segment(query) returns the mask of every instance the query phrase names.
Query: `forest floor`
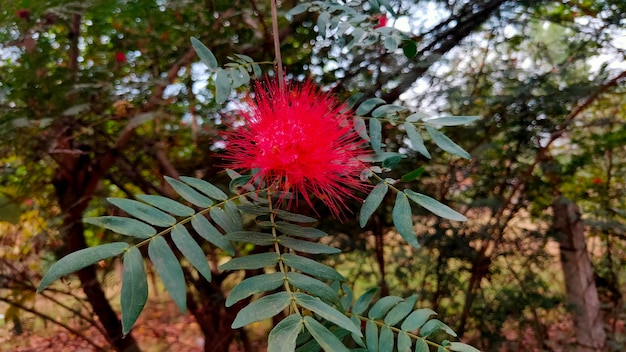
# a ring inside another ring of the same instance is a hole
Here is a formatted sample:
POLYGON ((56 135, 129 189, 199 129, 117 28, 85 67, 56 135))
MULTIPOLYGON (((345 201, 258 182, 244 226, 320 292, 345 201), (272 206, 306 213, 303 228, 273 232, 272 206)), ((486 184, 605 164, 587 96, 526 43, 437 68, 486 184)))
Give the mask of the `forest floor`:
MULTIPOLYGON (((77 336, 57 325, 50 323, 44 324, 44 320, 26 313, 21 316, 22 333, 16 336, 13 323, 0 316, 0 352, 76 352, 111 351, 104 337, 97 329, 86 324, 80 325, 79 320, 57 312, 46 312, 58 320, 77 330, 94 344, 103 347, 99 350, 83 338, 77 336)), ((161 291, 158 296, 151 295, 132 332, 143 352, 203 352, 204 339, 198 325, 191 314, 181 314, 166 292, 161 291)), ((563 352, 570 351, 575 341, 573 323, 569 315, 561 310, 539 320, 538 325, 521 327, 514 324, 503 324, 501 331, 504 340, 499 352, 527 351, 538 352, 544 351, 563 352)), ((623 337, 626 337, 625 317, 620 314, 616 320, 610 319, 607 328, 613 342, 620 336, 618 345, 622 346, 626 345, 623 337)), ((260 324, 253 328, 254 336, 250 336, 258 352, 265 351, 265 327, 260 324)), ((231 347, 231 352, 244 350, 235 343, 231 347)), ((5 313, 8 307, 0 302, 0 313, 5 313)), ((36 309, 50 308, 37 302, 36 309)), ((613 347, 613 351, 622 349, 613 347)))
MULTIPOLYGON (((190 314, 182 315, 165 294, 161 302, 152 299, 146 306, 132 331, 133 336, 137 339, 142 351, 149 352, 177 352, 181 351, 190 352, 203 352, 204 341, 200 329, 190 314)), ((16 336, 12 329, 14 324, 8 323, 0 326, 0 352, 62 352, 66 351, 77 352, 87 352, 96 351, 96 348, 83 339, 76 336, 64 329, 49 323, 45 325, 33 326, 34 322, 25 319, 22 334, 16 336)), ((107 346, 105 339, 97 329, 90 327, 73 326, 99 346, 107 346)))

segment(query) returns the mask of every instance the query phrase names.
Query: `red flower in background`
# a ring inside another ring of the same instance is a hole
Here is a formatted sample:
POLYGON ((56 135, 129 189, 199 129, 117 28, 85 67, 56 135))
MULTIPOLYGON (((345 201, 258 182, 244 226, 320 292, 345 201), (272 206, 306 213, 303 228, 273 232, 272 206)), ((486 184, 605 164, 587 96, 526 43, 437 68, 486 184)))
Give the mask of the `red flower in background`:
POLYGON ((17 18, 18 17, 22 19, 28 20, 30 17, 30 10, 28 9, 20 9, 16 11, 17 18))
POLYGON ((116 52, 115 55, 115 59, 118 63, 122 63, 126 62, 126 55, 122 52, 116 52))
POLYGON ((386 15, 387 14, 382 14, 378 16, 378 25, 377 23, 374 27, 374 29, 384 27, 387 25, 388 19, 386 15))
POLYGON ((279 191, 292 192, 297 198, 301 196, 312 207, 311 195, 317 197, 328 206, 334 216, 341 217, 346 207, 345 198, 356 198, 354 191, 364 190, 367 186, 359 177, 364 166, 355 158, 366 153, 362 146, 363 142, 353 128, 348 110, 328 93, 321 91, 310 81, 300 85, 287 82, 282 89, 276 80, 269 80, 264 83, 256 83, 255 99, 248 98, 246 105, 239 114, 246 121, 244 126, 236 130, 226 133, 227 141, 226 154, 227 166, 235 169, 256 170, 255 179, 264 181, 265 185, 279 191))

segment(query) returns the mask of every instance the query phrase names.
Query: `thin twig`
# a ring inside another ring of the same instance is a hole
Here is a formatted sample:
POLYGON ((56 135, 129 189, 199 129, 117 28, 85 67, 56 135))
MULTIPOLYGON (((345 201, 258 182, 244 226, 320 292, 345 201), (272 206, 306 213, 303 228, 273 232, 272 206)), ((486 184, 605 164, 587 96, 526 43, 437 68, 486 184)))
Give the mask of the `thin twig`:
POLYGON ((280 36, 278 30, 277 2, 277 0, 272 0, 271 5, 272 25, 274 46, 275 54, 275 63, 277 67, 277 77, 280 90, 284 90, 284 76, 282 60, 280 48, 280 36))
POLYGON ((43 319, 51 322, 65 329, 76 336, 82 339, 94 347, 98 351, 105 351, 105 349, 97 344, 92 340, 83 334, 79 331, 63 323, 58 321, 52 317, 48 315, 27 307, 18 303, 9 300, 5 298, 0 296, 0 300, 8 304, 17 308, 33 314, 43 319))

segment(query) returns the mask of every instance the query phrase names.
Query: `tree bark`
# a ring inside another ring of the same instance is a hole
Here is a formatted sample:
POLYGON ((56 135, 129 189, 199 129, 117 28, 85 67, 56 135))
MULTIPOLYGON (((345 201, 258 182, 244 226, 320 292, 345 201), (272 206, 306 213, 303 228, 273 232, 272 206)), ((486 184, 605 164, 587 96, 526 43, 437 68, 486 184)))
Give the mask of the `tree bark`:
POLYGON ((554 200, 553 207, 554 214, 553 227, 557 233, 560 246, 560 253, 566 287, 566 294, 569 305, 573 307, 572 312, 574 320, 578 345, 575 351, 580 352, 606 351, 606 337, 603 319, 594 278, 594 272, 587 251, 583 224, 580 218, 580 212, 578 206, 572 201, 561 196, 554 200))
MULTIPOLYGON (((63 226, 65 233, 65 247, 62 253, 56 253, 60 255, 68 254, 87 247, 84 235, 84 227, 81 221, 82 215, 92 194, 85 186, 93 181, 94 174, 90 172, 91 168, 85 157, 64 158, 67 164, 61 165, 61 169, 57 171, 53 182, 58 198, 59 205, 65 215, 63 226)), ((77 272, 80 281, 88 301, 106 332, 106 337, 109 342, 118 352, 140 352, 139 346, 133 336, 129 333, 126 337, 122 337, 122 328, 120 320, 107 299, 102 287, 98 281, 95 267, 91 265, 77 272)))

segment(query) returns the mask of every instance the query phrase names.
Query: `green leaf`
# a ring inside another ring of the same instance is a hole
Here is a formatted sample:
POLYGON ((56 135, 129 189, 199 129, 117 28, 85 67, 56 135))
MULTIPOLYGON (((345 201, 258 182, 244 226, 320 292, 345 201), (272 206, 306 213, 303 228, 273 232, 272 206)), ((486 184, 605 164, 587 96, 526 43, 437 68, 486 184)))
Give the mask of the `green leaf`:
POLYGON ((397 155, 385 159, 382 163, 381 167, 388 169, 392 169, 396 167, 406 156, 402 155, 397 155))
POLYGON ((256 63, 252 63, 252 67, 253 73, 256 78, 260 78, 262 75, 262 70, 260 66, 256 63))
POLYGON ((212 279, 211 271, 205 254, 198 244, 191 236, 183 224, 178 224, 171 229, 171 236, 174 243, 187 260, 193 265, 196 270, 210 282, 212 279))
POLYGON ((434 214, 447 219, 457 221, 467 221, 468 219, 463 215, 459 213, 447 206, 430 197, 407 189, 405 192, 409 198, 419 205, 423 207, 428 210, 434 214))
POLYGON ((225 200, 229 197, 221 190, 217 187, 210 183, 204 180, 185 176, 181 176, 180 179, 184 182, 201 192, 210 197, 217 200, 225 200))
POLYGON ((307 329, 311 334, 317 343, 327 352, 347 352, 349 351, 337 337, 329 330, 321 324, 311 317, 305 315, 304 319, 304 323, 307 329))
POLYGON ((327 233, 318 229, 310 227, 304 227, 297 225, 281 221, 277 221, 276 224, 276 228, 281 232, 287 235, 298 237, 315 239, 324 237, 328 235, 327 233))
POLYGON ((220 266, 220 270, 244 270, 259 269, 274 265, 279 262, 280 257, 277 253, 273 252, 266 252, 268 253, 263 253, 248 255, 243 257, 233 258, 228 262, 220 266))
POLYGON ((298 334, 302 331, 303 325, 302 315, 297 314, 292 314, 278 323, 270 332, 268 339, 268 352, 293 352, 296 347, 296 341, 298 334))
POLYGON ((263 246, 267 246, 272 245, 275 241, 274 236, 270 234, 266 233, 250 231, 234 231, 236 232, 231 232, 224 236, 223 238, 230 241, 250 243, 263 246))
MULTIPOLYGON (((227 69, 228 74, 231 79, 232 84, 231 89, 235 89, 249 82, 249 75, 246 79, 246 76, 242 75, 242 72, 245 72, 245 70, 241 70, 238 68, 227 69)), ((247 71, 246 74, 247 76, 247 71)))
POLYGON ((410 350, 412 346, 412 341, 408 334, 403 331, 398 333, 397 344, 397 346, 398 352, 410 352, 410 350))
POLYGON ((387 296, 379 299, 372 307, 369 311, 368 316, 371 319, 380 319, 385 315, 398 303, 403 301, 402 297, 394 296, 387 296))
POLYGON ((331 302, 339 303, 337 292, 332 289, 327 285, 320 281, 314 278, 295 272, 288 272, 287 277, 288 281, 294 286, 300 289, 308 292, 315 296, 328 301, 331 302))
POLYGON ((338 326, 351 332, 359 336, 363 336, 359 327, 354 324, 348 317, 334 308, 317 298, 301 292, 296 292, 292 294, 297 304, 317 314, 328 321, 332 322, 338 326))
POLYGON ((402 111, 406 111, 407 109, 406 107, 398 105, 390 104, 386 104, 381 106, 380 106, 373 111, 371 112, 372 117, 377 118, 381 118, 390 114, 391 114, 402 111))
POLYGON ((163 177, 173 189, 183 198, 189 202, 199 207, 204 208, 209 207, 213 205, 213 201, 209 198, 201 194, 193 189, 193 188, 182 182, 173 178, 166 176, 163 177))
POLYGON ((424 339, 417 339, 416 342, 415 352, 429 352, 430 350, 427 343, 426 343, 424 339))
POLYGON ((243 220, 240 212, 238 208, 233 202, 229 200, 224 203, 224 211, 232 227, 233 231, 238 231, 243 229, 243 220))
POLYGON ((198 56, 201 60, 210 70, 214 70, 218 68, 218 64, 217 60, 211 51, 202 43, 195 37, 190 37, 192 45, 198 56))
POLYGON ((475 348, 472 346, 459 342, 451 342, 450 345, 450 349, 451 351, 464 352, 480 352, 480 350, 475 348))
POLYGON ((277 238, 279 242, 282 246, 292 249, 296 251, 313 254, 333 254, 342 253, 339 249, 329 246, 304 240, 296 239, 289 237, 285 236, 281 236, 277 238))
POLYGON ((383 42, 383 44, 384 48, 389 52, 393 52, 398 49, 399 44, 396 39, 392 36, 388 36, 390 35, 386 36, 383 42))
POLYGON ((281 210, 275 210, 275 215, 279 218, 288 221, 290 221, 302 223, 314 223, 318 221, 317 219, 303 215, 299 214, 295 214, 287 211, 281 210))
POLYGON ((109 202, 123 210, 132 216, 155 226, 166 227, 172 226, 176 223, 176 219, 170 215, 147 204, 137 201, 129 199, 109 197, 107 199, 109 202))
POLYGON ((379 98, 371 98, 364 101, 364 102, 360 104, 356 111, 356 115, 363 116, 367 114, 371 111, 377 106, 381 104, 387 103, 383 100, 379 98))
POLYGON ((212 244, 226 251, 229 255, 233 256, 235 253, 234 249, 231 245, 213 225, 201 214, 198 214, 192 217, 191 222, 192 226, 197 233, 206 240, 212 244))
POLYGON ((250 63, 254 62, 254 60, 250 57, 246 55, 240 54, 235 53, 234 55, 240 59, 243 61, 241 62, 250 63))
POLYGON ((185 281, 182 269, 176 257, 163 237, 154 237, 150 242, 148 248, 148 254, 154 266, 166 289, 182 313, 186 312, 186 288, 185 281))
MULTIPOLYGON (((367 346, 366 345, 362 337, 358 336, 354 334, 351 334, 352 339, 360 346, 365 348, 367 346)), ((356 326, 361 326, 361 322, 359 318, 355 315, 353 315, 352 314, 351 319, 356 326)))
POLYGON ((442 117, 427 119, 423 121, 427 124, 442 126, 455 126, 468 124, 478 119, 480 116, 446 116, 442 117))
POLYGON ((416 234, 413 227, 412 214, 409 202, 406 195, 403 193, 398 193, 396 199, 392 213, 393 222, 397 230, 403 238, 409 244, 415 248, 421 248, 416 238, 416 234))
POLYGON ((373 149, 376 154, 380 154, 382 151, 382 127, 381 122, 377 119, 369 119, 369 127, 370 143, 373 149))
POLYGON ((378 0, 381 5, 384 6, 387 11, 388 11, 393 15, 391 16, 396 16, 396 14, 391 4, 390 0, 378 0))
POLYGON ((421 167, 410 172, 402 176, 401 179, 402 182, 409 182, 414 180, 418 178, 422 175, 425 170, 425 169, 422 165, 421 167))
POLYGON ((371 320, 367 320, 366 327, 366 331, 365 335, 366 339, 366 344, 368 348, 368 351, 373 352, 378 352, 378 346, 379 348, 378 339, 378 326, 371 320))
POLYGON ((379 154, 374 154, 362 155, 356 158, 359 160, 365 162, 381 162, 388 158, 395 156, 402 156, 402 154, 394 152, 382 152, 379 154))
MULTIPOLYGON (((354 295, 352 290, 346 284, 342 284, 341 286, 341 290, 342 290, 344 294, 340 299, 341 306, 340 304, 340 306, 343 311, 345 311, 349 310, 352 305, 354 299, 354 295)), ((360 324, 356 324, 359 325, 360 327, 360 324)))
POLYGON ((349 97, 346 102, 346 109, 348 110, 353 108, 356 104, 364 95, 363 93, 359 92, 349 97))
MULTIPOLYGON (((361 40, 366 33, 363 29, 356 27, 354 29, 350 35, 352 36, 352 40, 350 40, 346 46, 348 50, 352 49, 355 45, 360 44, 361 44, 361 40)), ((371 107, 370 109, 366 113, 370 111, 371 111, 371 107)))
POLYGON ((225 211, 217 207, 215 207, 210 210, 211 219, 227 233, 237 231, 240 229, 225 212, 225 211))
POLYGON ((273 211, 267 207, 263 207, 255 205, 249 205, 243 204, 245 205, 239 205, 238 208, 245 213, 256 215, 267 215, 269 214, 273 211))
POLYGON ((231 79, 226 70, 219 69, 216 73, 215 79, 216 93, 216 100, 217 104, 221 104, 225 102, 228 98, 232 90, 231 79))
POLYGON ((359 224, 362 229, 367 223, 372 214, 374 213, 381 203, 385 196, 388 191, 388 184, 384 181, 380 181, 372 190, 366 198, 363 203, 359 216, 359 224))
POLYGON ((62 258, 51 266, 42 279, 37 289, 37 293, 43 290, 53 282, 62 277, 105 259, 119 255, 129 248, 129 244, 122 242, 116 242, 97 246, 83 249, 69 254, 62 258))
POLYGON ((148 284, 142 256, 137 247, 130 247, 124 256, 121 293, 120 302, 121 300, 122 324, 123 335, 128 334, 134 324, 142 311, 147 301, 148 295, 148 284))
POLYGON ((321 12, 318 16, 317 23, 318 31, 321 37, 324 38, 326 37, 326 31, 328 24, 329 19, 330 21, 330 14, 327 12, 321 12))
POLYGON ((106 228, 120 234, 145 239, 150 237, 156 234, 156 229, 138 220, 124 217, 112 216, 103 216, 99 217, 84 218, 83 222, 106 228))
POLYGON ((289 253, 282 254, 283 261, 285 264, 293 268, 309 274, 313 276, 327 279, 341 281, 345 281, 345 278, 334 269, 318 262, 314 260, 289 253))
POLYGON ((426 322, 421 328, 419 334, 420 336, 427 337, 440 330, 442 330, 454 337, 458 335, 448 326, 442 322, 436 319, 433 319, 426 322))
POLYGON ((353 307, 352 312, 355 314, 360 315, 367 310, 373 298, 380 290, 378 287, 373 287, 369 289, 358 298, 353 307))
POLYGON ((456 155, 466 159, 471 159, 471 155, 441 132, 434 128, 426 124, 426 129, 428 133, 431 137, 437 146, 438 146, 443 150, 454 155, 456 155))
POLYGON ((412 312, 404 321, 401 326, 401 329, 405 331, 411 331, 419 328, 429 319, 431 315, 437 315, 437 313, 432 310, 427 308, 422 308, 424 309, 419 309, 412 312))
POLYGON ((354 129, 360 137, 364 139, 366 141, 370 141, 370 138, 367 132, 367 127, 363 118, 358 116, 354 116, 353 119, 354 129))
POLYGON ((417 53, 417 46, 415 42, 413 41, 406 41, 402 47, 403 51, 403 54, 409 59, 411 59, 415 57, 417 53))
POLYGON ((285 279, 284 273, 276 272, 278 273, 264 274, 251 277, 244 280, 234 287, 228 295, 225 305, 229 307, 243 299, 255 294, 273 290, 282 285, 285 279))
POLYGON ((394 344, 394 336, 393 331, 388 327, 390 326, 382 326, 381 329, 379 340, 379 352, 393 352, 394 344))
POLYGON ((194 209, 180 203, 171 199, 161 196, 155 195, 142 194, 135 196, 140 200, 160 209, 171 214, 178 216, 190 216, 196 213, 195 212, 194 209))
POLYGON ((240 328, 254 322, 261 321, 272 317, 278 314, 290 304, 292 295, 287 292, 279 292, 261 298, 251 303, 240 311, 237 315, 231 326, 234 329, 240 328))
POLYGON ((429 115, 421 112, 415 112, 417 113, 413 113, 406 117, 405 121, 408 122, 416 122, 424 119, 429 118, 429 115))
POLYGON ((384 323, 391 326, 394 326, 413 311, 414 306, 417 301, 418 297, 417 295, 412 295, 403 302, 398 303, 396 306, 391 309, 384 319, 384 323))
POLYGON ((288 21, 292 21, 293 16, 298 15, 307 11, 312 3, 306 2, 299 4, 288 11, 285 15, 288 21))
POLYGON ((413 149, 429 159, 432 157, 426 148, 422 137, 418 130, 413 124, 409 122, 404 123, 405 130, 410 141, 413 149))

